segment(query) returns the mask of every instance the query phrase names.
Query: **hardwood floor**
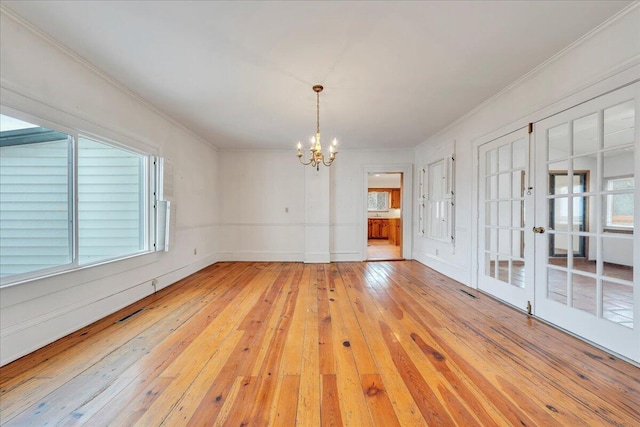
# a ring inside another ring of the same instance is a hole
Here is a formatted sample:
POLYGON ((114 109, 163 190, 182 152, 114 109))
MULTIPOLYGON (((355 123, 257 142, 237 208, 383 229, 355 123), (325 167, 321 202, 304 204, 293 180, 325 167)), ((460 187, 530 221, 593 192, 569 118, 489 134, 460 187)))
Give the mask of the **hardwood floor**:
POLYGON ((401 251, 401 247, 398 245, 393 245, 389 243, 389 240, 375 239, 369 239, 367 243, 367 260, 371 261, 392 260, 402 260, 401 251))
POLYGON ((640 369, 465 287, 413 261, 394 262, 313 264, 285 263, 217 263, 166 289, 0 369, 0 420, 2 425, 173 426, 177 425, 386 426, 456 425, 465 426, 602 425, 631 426, 640 424, 640 369), (117 321, 140 309, 144 309, 121 322, 117 321))

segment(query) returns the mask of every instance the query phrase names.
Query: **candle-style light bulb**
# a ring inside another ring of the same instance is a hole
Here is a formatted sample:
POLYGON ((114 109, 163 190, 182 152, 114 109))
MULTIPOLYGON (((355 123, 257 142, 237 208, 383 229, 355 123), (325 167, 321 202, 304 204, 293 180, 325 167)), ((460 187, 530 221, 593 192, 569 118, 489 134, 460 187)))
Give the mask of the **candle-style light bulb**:
POLYGON ((301 150, 301 146, 302 148, 301 143, 302 142, 298 142, 297 145, 297 149, 300 150, 301 150))

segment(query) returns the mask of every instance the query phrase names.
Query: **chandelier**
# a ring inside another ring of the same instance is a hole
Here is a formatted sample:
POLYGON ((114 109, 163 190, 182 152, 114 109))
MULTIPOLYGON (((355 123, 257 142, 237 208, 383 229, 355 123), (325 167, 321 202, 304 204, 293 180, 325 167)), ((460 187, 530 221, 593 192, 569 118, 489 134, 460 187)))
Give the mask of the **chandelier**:
POLYGON ((318 170, 321 163, 328 167, 332 164, 335 159, 337 152, 337 140, 334 138, 329 150, 329 157, 328 161, 325 161, 325 157, 321 150, 319 116, 319 97, 320 93, 323 89, 323 85, 314 85, 312 89, 316 92, 317 98, 317 124, 315 137, 312 137, 310 141, 310 155, 307 162, 303 161, 302 145, 299 141, 297 145, 297 156, 303 165, 310 165, 318 170))

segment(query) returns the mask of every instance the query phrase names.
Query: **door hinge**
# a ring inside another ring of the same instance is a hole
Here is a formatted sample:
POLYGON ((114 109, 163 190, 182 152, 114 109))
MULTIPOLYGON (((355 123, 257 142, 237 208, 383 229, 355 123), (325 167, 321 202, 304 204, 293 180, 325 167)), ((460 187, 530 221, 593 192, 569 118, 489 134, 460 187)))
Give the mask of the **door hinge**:
POLYGON ((532 314, 532 306, 530 301, 527 301, 527 313, 530 317, 532 314))
POLYGON ((528 126, 528 132, 530 135, 533 131, 533 123, 529 123, 528 126))

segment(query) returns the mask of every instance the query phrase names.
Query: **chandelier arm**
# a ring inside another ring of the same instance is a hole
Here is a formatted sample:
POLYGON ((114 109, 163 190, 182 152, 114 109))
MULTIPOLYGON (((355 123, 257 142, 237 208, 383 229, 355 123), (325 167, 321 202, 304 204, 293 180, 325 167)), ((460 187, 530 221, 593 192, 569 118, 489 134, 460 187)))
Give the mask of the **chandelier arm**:
POLYGON ((325 161, 323 157, 322 162, 325 166, 329 167, 333 162, 335 158, 336 157, 332 158, 331 158, 328 163, 326 162, 325 161))
POLYGON ((299 160, 302 165, 308 165, 312 164, 312 160, 309 160, 309 162, 303 162, 302 158, 300 155, 299 160))

